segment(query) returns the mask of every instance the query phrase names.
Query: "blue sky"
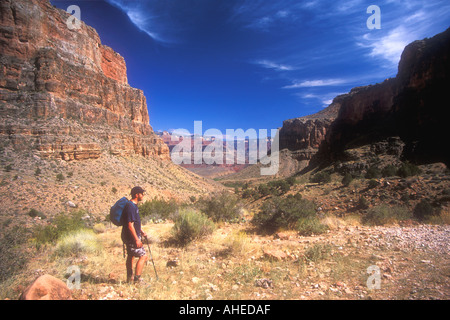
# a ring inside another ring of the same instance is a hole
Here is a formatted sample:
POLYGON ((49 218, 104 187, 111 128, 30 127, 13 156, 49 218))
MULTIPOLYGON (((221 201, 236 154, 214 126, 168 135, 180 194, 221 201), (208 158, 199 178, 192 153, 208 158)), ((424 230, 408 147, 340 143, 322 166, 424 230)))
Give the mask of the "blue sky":
POLYGON ((274 129, 282 126, 282 121, 319 112, 330 103, 335 96, 349 91, 353 87, 378 83, 395 76, 402 49, 410 42, 437 34, 450 26, 450 0, 368 1, 361 0, 339 1, 317 0, 300 1, 286 0, 107 0, 61 1, 51 0, 52 4, 65 10, 71 5, 79 5, 82 20, 97 30, 103 43, 111 47, 126 59, 129 84, 144 91, 147 99, 151 126, 157 131, 184 128, 193 133, 195 121, 203 121, 203 131, 214 127, 225 133, 225 129, 274 129), (372 14, 366 11, 370 5, 377 5, 381 10, 381 29, 369 29, 366 22, 372 14))

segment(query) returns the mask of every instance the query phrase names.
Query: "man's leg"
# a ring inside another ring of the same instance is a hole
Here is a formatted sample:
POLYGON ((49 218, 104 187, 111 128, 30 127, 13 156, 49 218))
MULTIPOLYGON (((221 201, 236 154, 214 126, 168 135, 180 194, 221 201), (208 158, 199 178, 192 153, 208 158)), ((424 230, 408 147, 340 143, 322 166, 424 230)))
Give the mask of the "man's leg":
POLYGON ((142 255, 144 256, 139 257, 139 259, 136 264, 135 279, 140 277, 142 273, 144 265, 147 260, 147 255, 142 255))
POLYGON ((128 253, 126 262, 127 278, 127 282, 131 282, 133 278, 133 257, 130 253, 129 255, 128 253))

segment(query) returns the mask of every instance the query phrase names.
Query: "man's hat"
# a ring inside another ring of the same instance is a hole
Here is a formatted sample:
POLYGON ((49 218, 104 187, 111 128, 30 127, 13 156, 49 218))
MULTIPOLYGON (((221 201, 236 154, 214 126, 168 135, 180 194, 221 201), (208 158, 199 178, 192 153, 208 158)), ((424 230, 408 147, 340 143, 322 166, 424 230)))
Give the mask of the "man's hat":
POLYGON ((145 191, 144 189, 138 186, 134 187, 133 187, 130 194, 133 196, 140 193, 144 193, 145 191))

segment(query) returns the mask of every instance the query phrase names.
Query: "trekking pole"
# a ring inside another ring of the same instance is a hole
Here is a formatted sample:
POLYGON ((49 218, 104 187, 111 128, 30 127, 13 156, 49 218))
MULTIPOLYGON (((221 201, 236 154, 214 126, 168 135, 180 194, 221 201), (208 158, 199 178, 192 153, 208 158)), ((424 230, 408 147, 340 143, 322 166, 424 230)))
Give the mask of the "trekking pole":
POLYGON ((150 255, 154 269, 157 281, 158 280, 159 280, 156 269, 152 255, 152 254, 149 244, 148 239, 149 238, 145 237, 148 247, 150 255))

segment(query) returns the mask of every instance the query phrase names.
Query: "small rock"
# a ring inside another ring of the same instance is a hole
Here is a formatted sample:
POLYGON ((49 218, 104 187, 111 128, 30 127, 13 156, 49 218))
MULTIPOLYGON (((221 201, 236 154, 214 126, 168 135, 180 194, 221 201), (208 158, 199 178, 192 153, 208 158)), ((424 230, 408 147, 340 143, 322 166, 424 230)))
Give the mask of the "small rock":
POLYGON ((72 208, 76 208, 77 206, 74 202, 70 201, 69 202, 68 200, 67 205, 72 208))
POLYGON ((273 288, 273 282, 272 280, 263 278, 264 279, 259 279, 255 280, 255 286, 265 288, 263 289, 273 288))
POLYGON ((178 267, 179 265, 179 261, 176 259, 170 259, 172 260, 168 260, 166 264, 166 267, 171 268, 178 267))

